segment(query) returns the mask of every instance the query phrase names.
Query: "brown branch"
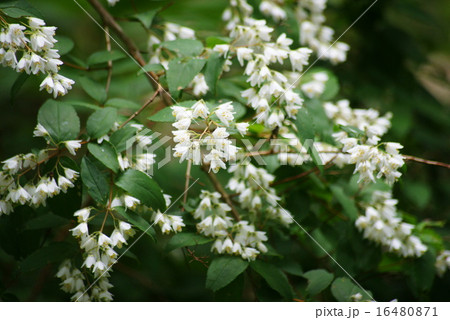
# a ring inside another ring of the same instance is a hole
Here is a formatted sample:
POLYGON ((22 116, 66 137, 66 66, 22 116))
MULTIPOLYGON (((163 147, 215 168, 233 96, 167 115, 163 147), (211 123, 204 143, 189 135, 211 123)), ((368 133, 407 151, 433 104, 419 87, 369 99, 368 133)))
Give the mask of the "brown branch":
MULTIPOLYGON (((319 167, 315 167, 311 169, 294 176, 289 177, 272 183, 271 186, 274 186, 285 183, 300 179, 313 173, 319 173, 320 171, 319 167)), ((334 157, 324 165, 325 170, 333 165, 332 161, 333 161, 335 157, 334 157)))
POLYGON ((149 105, 153 102, 160 92, 161 92, 162 88, 163 87, 159 86, 158 87, 152 96, 145 102, 141 108, 134 113, 123 123, 119 126, 119 130, 120 129, 123 127, 137 116, 149 105))
POLYGON ((191 176, 190 176, 192 164, 192 160, 188 160, 187 165, 185 177, 185 186, 183 200, 183 204, 186 204, 188 192, 190 179, 191 176))
POLYGON ((403 159, 407 161, 412 161, 425 164, 443 167, 449 169, 450 169, 450 164, 445 163, 421 158, 409 155, 403 155, 403 159))
MULTIPOLYGON (((106 10, 98 0, 88 0, 88 1, 101 17, 105 26, 107 26, 113 30, 125 45, 129 53, 142 68, 146 63, 138 48, 130 37, 127 36, 120 25, 116 21, 112 15, 106 10)), ((155 90, 159 89, 160 85, 158 81, 159 79, 157 75, 154 72, 150 71, 146 72, 146 76, 155 90)))
POLYGON ((209 170, 209 169, 206 164, 202 164, 201 169, 206 172, 215 189, 219 192, 226 203, 230 206, 232 214, 237 221, 240 221, 240 216, 238 212, 234 206, 228 194, 222 186, 220 182, 218 180, 215 174, 209 170))

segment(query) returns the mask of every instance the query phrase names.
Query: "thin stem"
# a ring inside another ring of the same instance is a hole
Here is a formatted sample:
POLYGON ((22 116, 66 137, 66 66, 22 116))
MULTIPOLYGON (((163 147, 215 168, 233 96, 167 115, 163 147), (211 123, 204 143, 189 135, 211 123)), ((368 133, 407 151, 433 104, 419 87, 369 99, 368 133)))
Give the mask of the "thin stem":
POLYGON ((443 167, 449 169, 450 169, 450 164, 445 163, 437 161, 429 160, 414 156, 408 155, 403 155, 403 158, 408 161, 412 161, 425 164, 443 167))
POLYGON ((240 216, 238 212, 234 206, 228 194, 222 186, 221 184, 214 173, 209 171, 208 167, 204 164, 202 164, 201 168, 206 172, 215 189, 220 193, 222 197, 229 206, 230 206, 232 214, 237 221, 241 221, 240 216))
POLYGON ((119 126, 119 129, 123 127, 137 116, 149 105, 153 102, 160 92, 161 92, 162 88, 161 86, 158 86, 157 90, 154 93, 150 98, 150 99, 146 101, 142 107, 134 113, 123 123, 119 126))
POLYGON ((187 165, 185 177, 185 187, 184 192, 183 203, 186 204, 188 192, 190 179, 190 176, 192 164, 192 160, 188 160, 187 165))
MULTIPOLYGON (((107 64, 108 68, 108 72, 106 84, 105 89, 106 92, 108 93, 110 87, 112 75, 112 69, 113 67, 112 60, 108 60, 107 64)), ((108 52, 111 52, 111 42, 109 34, 109 27, 107 26, 105 26, 105 34, 106 48, 108 52)))
MULTIPOLYGON (((271 184, 271 186, 274 186, 285 183, 300 179, 304 177, 309 175, 309 174, 321 172, 319 171, 321 170, 317 167, 315 167, 307 171, 301 173, 297 175, 286 178, 279 181, 277 181, 271 184)), ((325 169, 326 169, 330 167, 334 164, 331 162, 333 161, 335 157, 334 157, 324 165, 325 169)))

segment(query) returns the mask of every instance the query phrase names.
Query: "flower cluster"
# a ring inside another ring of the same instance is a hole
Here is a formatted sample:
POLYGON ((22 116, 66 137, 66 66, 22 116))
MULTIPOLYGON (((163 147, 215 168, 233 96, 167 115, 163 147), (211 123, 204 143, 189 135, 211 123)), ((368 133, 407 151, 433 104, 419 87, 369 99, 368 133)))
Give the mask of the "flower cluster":
POLYGON ((254 260, 261 253, 267 252, 267 249, 263 242, 267 241, 267 237, 263 231, 256 231, 254 226, 247 221, 243 220, 236 222, 226 214, 232 210, 227 204, 220 202, 220 194, 217 192, 211 192, 202 190, 200 197, 201 201, 193 213, 194 218, 201 220, 197 225, 198 232, 206 236, 216 238, 215 242, 212 246, 212 251, 222 254, 240 255, 244 259, 249 260, 254 260))
POLYGON ((36 183, 32 180, 28 181, 25 185, 21 185, 19 178, 29 171, 36 169, 39 165, 48 161, 48 150, 42 150, 37 155, 33 153, 23 154, 17 155, 2 162, 3 166, 0 172, 0 215, 12 213, 14 205, 28 205, 34 207, 45 206, 47 198, 53 197, 57 195, 61 192, 66 192, 68 188, 74 187, 73 183, 79 175, 79 173, 69 168, 65 168, 60 163, 57 172, 57 178, 52 171, 46 175, 35 177, 36 183))
POLYGON ((244 1, 235 2, 235 8, 232 0, 230 12, 235 12, 224 17, 229 20, 227 27, 230 31, 230 36, 233 40, 232 45, 224 44, 216 45, 213 50, 218 52, 225 57, 224 71, 228 71, 234 57, 236 57, 240 65, 245 67, 244 73, 252 88, 242 91, 242 96, 256 112, 255 118, 258 123, 262 123, 269 128, 281 127, 285 118, 295 118, 298 111, 302 106, 303 100, 298 93, 294 91, 295 87, 290 84, 286 75, 270 67, 271 64, 282 64, 289 59, 293 73, 302 71, 304 66, 308 64, 308 60, 311 50, 307 48, 289 49, 294 41, 282 33, 275 42, 271 42, 273 28, 267 26, 265 20, 258 20, 248 17, 242 18, 242 12, 248 9, 244 1))
MULTIPOLYGON (((158 225, 161 229, 161 232, 165 234, 172 232, 176 233, 182 231, 182 229, 185 225, 181 216, 171 215, 163 213, 158 209, 153 215, 154 224, 158 225)), ((164 194, 166 205, 168 208, 171 204, 171 196, 164 194)))
POLYGON ((190 107, 172 106, 173 114, 177 121, 172 124, 177 130, 173 131, 175 145, 174 150, 174 156, 180 158, 180 162, 186 160, 190 160, 196 165, 204 163, 210 165, 210 169, 214 172, 218 172, 220 168, 226 169, 225 162, 235 160, 238 149, 228 138, 231 134, 226 130, 234 128, 242 134, 246 132, 248 127, 248 123, 234 123, 234 108, 231 102, 222 103, 210 111, 206 104, 203 100, 199 100, 190 107), (201 133, 189 129, 193 121, 198 125, 203 124, 204 126, 201 133), (201 146, 205 146, 209 153, 205 155, 202 154, 201 146))
POLYGON ((347 43, 339 42, 333 42, 334 30, 330 27, 323 25, 326 19, 323 13, 326 7, 326 0, 298 0, 296 15, 299 22, 300 32, 300 41, 302 45, 307 45, 317 53, 320 59, 325 59, 335 63, 344 62, 347 57, 347 53, 350 48, 347 43))
POLYGON ((79 239, 80 243, 80 247, 84 252, 84 261, 82 266, 91 271, 93 276, 98 282, 101 289, 96 295, 92 289, 90 297, 91 301, 99 300, 104 301, 112 301, 112 295, 108 292, 109 287, 100 286, 101 283, 109 283, 107 279, 110 276, 109 271, 110 267, 115 263, 118 255, 114 248, 116 247, 120 249, 124 244, 127 244, 127 239, 135 234, 135 232, 130 224, 116 219, 115 222, 116 225, 110 236, 105 235, 102 230, 89 233, 89 221, 91 218, 92 206, 78 210, 73 215, 77 217, 78 225, 70 230, 73 236, 79 239))
POLYGON ((450 269, 450 250, 444 250, 437 256, 435 265, 437 272, 439 276, 443 276, 443 274, 448 270, 446 269, 450 269))
POLYGON ((284 5, 284 0, 263 0, 260 4, 259 9, 263 14, 267 16, 271 16, 274 21, 277 22, 281 21, 286 19, 287 15, 285 10, 281 7, 284 5))
POLYGON ((305 94, 307 96, 310 98, 317 98, 323 93, 325 89, 325 85, 329 78, 326 72, 317 72, 312 75, 312 81, 307 82, 303 84, 302 83, 301 89, 305 94))
POLYGON ((324 109, 328 117, 334 121, 337 125, 345 127, 351 131, 352 130, 356 133, 356 137, 350 137, 348 130, 338 132, 332 135, 336 141, 342 144, 342 151, 349 154, 342 154, 336 159, 339 164, 348 163, 355 164, 355 172, 360 174, 359 182, 366 183, 384 177, 387 183, 391 184, 395 182, 402 174, 397 170, 404 165, 404 161, 399 151, 403 146, 395 142, 380 143, 381 136, 385 134, 390 126, 390 114, 380 117, 378 111, 371 109, 351 109, 347 100, 342 100, 334 104, 328 102, 324 104, 324 109), (384 150, 379 148, 383 146, 384 150))
MULTIPOLYGON (((127 150, 118 154, 118 161, 121 171, 124 171, 130 168, 150 174, 155 163, 155 159, 156 155, 150 151, 150 146, 153 141, 152 135, 149 135, 150 131, 146 129, 145 130, 143 125, 133 124, 128 125, 136 130, 135 135, 127 141, 127 150)), ((109 140, 109 136, 107 135, 100 139, 109 140)), ((112 129, 115 131, 115 128, 112 129)))
POLYGON ((32 17, 27 17, 27 23, 21 24, 9 23, 2 19, 0 23, 0 62, 3 66, 7 66, 12 68, 19 72, 25 72, 28 74, 35 74, 42 73, 48 75, 41 84, 40 89, 46 89, 48 93, 52 93, 55 98, 59 95, 65 95, 72 87, 74 81, 59 74, 59 69, 62 64, 58 50, 54 49, 54 44, 58 41, 54 38, 56 27, 52 27, 46 26, 44 21, 38 18, 32 17))
POLYGON ((412 234, 413 225, 403 222, 396 212, 396 205, 398 201, 392 198, 391 194, 387 192, 375 191, 372 196, 371 202, 366 206, 365 215, 361 216, 356 220, 355 224, 358 229, 363 232, 364 237, 382 245, 389 251, 397 254, 403 257, 420 257, 426 252, 427 248, 420 239, 412 234))
POLYGON ((280 222, 285 225, 287 225, 293 222, 292 215, 276 203, 281 199, 277 195, 275 189, 270 186, 275 177, 267 172, 264 168, 258 168, 250 163, 242 162, 242 163, 234 165, 228 171, 234 173, 227 185, 229 189, 239 194, 238 201, 243 209, 247 209, 250 214, 255 214, 258 212, 265 212, 267 218, 280 222))

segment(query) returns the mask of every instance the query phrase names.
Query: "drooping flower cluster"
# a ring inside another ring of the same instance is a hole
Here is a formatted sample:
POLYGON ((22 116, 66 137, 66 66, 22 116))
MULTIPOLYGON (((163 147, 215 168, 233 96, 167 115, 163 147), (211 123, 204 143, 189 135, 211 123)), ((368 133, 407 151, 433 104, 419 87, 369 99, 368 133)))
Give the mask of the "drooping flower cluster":
MULTIPOLYGON (((163 234, 168 234, 172 232, 176 233, 182 231, 182 229, 185 225, 181 216, 174 215, 170 215, 165 213, 163 213, 158 209, 153 215, 153 220, 155 224, 159 226, 163 234)), ((168 208, 171 204, 171 195, 164 194, 166 205, 168 208)))
POLYGON ((269 128, 281 127, 285 118, 295 118, 298 111, 302 106, 303 100, 298 93, 293 90, 294 86, 288 82, 288 78, 282 73, 271 68, 271 64, 282 64, 289 59, 293 72, 302 71, 304 66, 308 64, 308 60, 311 50, 307 48, 299 48, 293 51, 290 47, 294 41, 284 34, 280 35, 275 42, 271 42, 273 28, 267 26, 265 20, 255 20, 247 15, 253 11, 245 1, 231 1, 231 5, 224 17, 228 22, 227 27, 230 31, 230 36, 233 40, 232 45, 224 44, 216 45, 213 50, 218 52, 225 57, 224 71, 228 71, 234 57, 236 57, 240 65, 245 67, 244 73, 248 78, 251 88, 242 91, 242 97, 246 99, 248 104, 256 111, 256 121, 263 124, 269 128))
POLYGON ((334 42, 334 29, 324 25, 326 19, 323 13, 326 7, 326 0, 298 0, 298 5, 296 9, 296 16, 299 23, 300 31, 300 43, 309 47, 314 50, 321 59, 329 60, 333 63, 340 63, 345 61, 347 57, 347 53, 350 48, 347 43, 339 42, 334 42))
MULTIPOLYGON (((151 145, 153 142, 153 137, 148 129, 144 129, 144 126, 139 124, 130 124, 129 126, 135 130, 135 135, 131 138, 127 140, 127 148, 125 151, 118 154, 118 161, 121 172, 131 168, 151 175, 156 156, 155 154, 151 152, 151 145)), ((109 140, 109 136, 105 135, 101 140, 109 140)), ((117 130, 118 125, 114 126, 113 131, 117 130)))
POLYGON ((355 172, 360 174, 359 182, 364 182, 375 181, 375 177, 378 178, 384 177, 387 183, 392 184, 402 175, 398 170, 404 163, 403 159, 398 150, 404 147, 398 143, 389 142, 380 144, 381 136, 385 134, 390 126, 390 114, 380 117, 378 111, 371 109, 354 109, 350 108, 348 100, 342 100, 334 104, 328 102, 323 105, 327 116, 338 125, 346 127, 351 129, 355 128, 361 132, 360 136, 350 137, 348 131, 341 131, 334 134, 334 139, 343 145, 342 151, 348 153, 348 155, 340 155, 338 161, 341 163, 345 161, 344 158, 351 164, 355 164, 355 172), (380 145, 384 145, 384 150, 379 149, 380 145))
POLYGON ((243 162, 232 166, 229 170, 233 175, 228 182, 227 187, 234 192, 239 193, 238 200, 242 208, 247 209, 252 216, 259 212, 264 212, 267 218, 273 220, 280 222, 285 225, 287 225, 293 222, 292 217, 289 212, 278 205, 276 202, 282 200, 277 195, 275 189, 269 186, 274 181, 275 177, 267 172, 264 168, 257 168, 252 163, 243 162))
POLYGON ((392 198, 392 195, 388 192, 375 191, 372 196, 371 202, 365 207, 365 215, 361 216, 356 220, 355 224, 358 229, 363 232, 364 237, 372 241, 379 243, 389 251, 403 257, 420 257, 427 251, 427 247, 423 244, 419 238, 412 234, 414 227, 412 224, 405 223, 398 215, 396 211, 397 200, 392 198))
POLYGON ((244 259, 249 260, 254 260, 261 253, 267 252, 267 249, 263 242, 267 241, 267 237, 263 231, 256 231, 255 226, 244 220, 237 222, 227 215, 231 210, 230 206, 220 201, 220 194, 217 192, 211 192, 202 190, 200 197, 201 200, 199 205, 193 213, 194 218, 201 220, 197 225, 198 232, 208 237, 212 237, 216 239, 210 250, 220 254, 240 255, 244 259))
POLYGON ((59 74, 59 69, 62 64, 58 50, 54 49, 54 44, 58 41, 54 38, 56 27, 52 27, 46 26, 44 21, 38 18, 32 17, 27 17, 27 23, 22 24, 12 23, 8 23, 5 19, 1 19, 0 24, 0 63, 4 66, 10 67, 19 72, 25 72, 28 74, 47 74, 47 76, 41 84, 40 89, 46 89, 48 93, 53 93, 54 98, 60 95, 65 95, 72 87, 74 81, 59 74))
MULTIPOLYGON (((77 217, 78 225, 70 230, 73 236, 79 239, 80 243, 80 248, 84 251, 83 255, 84 261, 82 265, 85 269, 90 270, 94 279, 97 280, 97 286, 91 288, 90 293, 84 293, 83 299, 93 301, 112 301, 112 296, 108 289, 112 287, 108 280, 110 275, 109 271, 111 267, 116 261, 118 255, 114 248, 120 248, 127 243, 127 239, 133 236, 135 232, 129 223, 115 219, 115 227, 110 236, 105 235, 102 230, 89 233, 89 221, 91 218, 92 207, 77 210, 73 215, 77 217)), ((76 301, 79 297, 78 293, 72 297, 76 301)))
POLYGON ((236 160, 236 156, 238 149, 229 138, 230 134, 227 130, 234 128, 244 135, 247 130, 248 124, 234 123, 234 108, 232 102, 223 103, 214 108, 210 111, 206 104, 203 100, 199 100, 190 107, 172 106, 173 114, 177 121, 172 124, 177 130, 173 131, 175 145, 174 150, 174 156, 180 158, 180 162, 186 160, 191 160, 195 165, 199 165, 203 163, 210 165, 210 169, 214 172, 218 172, 220 168, 226 169, 225 162, 236 160), (203 125, 201 133, 189 129, 194 122, 198 125, 203 125), (202 145, 210 153, 203 155, 202 153, 202 145))
POLYGON ((439 276, 443 276, 445 272, 449 269, 450 269, 450 250, 444 250, 437 256, 435 265, 436 269, 437 272, 439 276))
POLYGON ((301 90, 310 98, 317 98, 323 93, 325 89, 325 85, 329 78, 326 72, 317 72, 312 75, 313 80, 306 83, 305 83, 301 86, 301 90))
POLYGON ((30 180, 23 186, 19 180, 22 175, 39 167, 39 165, 48 162, 48 150, 41 150, 38 154, 30 153, 17 155, 2 162, 3 166, 0 172, 0 215, 11 213, 15 205, 28 205, 33 207, 46 206, 46 200, 57 195, 61 192, 66 192, 68 188, 74 187, 74 182, 80 174, 71 169, 59 164, 56 176, 52 171, 42 176, 36 176, 34 180, 30 180))

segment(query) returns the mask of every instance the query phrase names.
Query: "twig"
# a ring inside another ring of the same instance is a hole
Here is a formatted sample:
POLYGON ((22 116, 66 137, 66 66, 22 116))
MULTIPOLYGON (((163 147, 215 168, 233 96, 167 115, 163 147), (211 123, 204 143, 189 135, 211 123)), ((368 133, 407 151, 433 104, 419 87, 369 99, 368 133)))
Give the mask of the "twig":
MULTIPOLYGON (((126 46, 129 53, 137 62, 142 67, 146 65, 146 63, 138 48, 130 37, 127 36, 121 27, 116 21, 112 15, 106 10, 98 0, 88 0, 88 1, 101 17, 104 24, 112 29, 126 46)), ((159 79, 157 75, 154 72, 150 71, 146 73, 147 77, 155 90, 157 90, 160 85, 158 81, 159 79)))
POLYGON ((228 194, 222 186, 214 173, 209 171, 208 167, 204 164, 202 164, 201 169, 206 172, 215 189, 220 193, 222 197, 229 206, 230 206, 232 214, 237 221, 241 221, 240 216, 233 204, 228 194))
MULTIPOLYGON (((113 68, 112 60, 108 60, 107 64, 108 68, 107 83, 106 81, 105 91, 108 93, 110 86, 112 75, 112 66, 113 68)), ((108 52, 111 52, 111 43, 109 33, 109 27, 107 26, 105 26, 105 34, 106 48, 108 52)))
POLYGON ((123 127, 137 116, 150 104, 151 104, 161 91, 162 89, 162 87, 158 85, 158 87, 154 93, 144 104, 141 108, 134 113, 123 123, 119 126, 119 129, 123 127))
POLYGON ((188 192, 189 186, 191 169, 192 165, 192 160, 188 160, 187 165, 185 179, 185 186, 183 200, 183 204, 186 204, 188 192))
POLYGON ((449 169, 450 169, 450 164, 445 163, 421 158, 409 155, 403 155, 404 160, 417 162, 426 164, 431 165, 443 167, 449 169))
MULTIPOLYGON (((310 175, 308 174, 316 173, 320 172, 320 171, 319 167, 315 167, 307 171, 301 173, 297 175, 286 178, 272 183, 271 186, 274 186, 285 183, 300 179, 304 177, 310 175)), ((333 165, 332 161, 333 161, 335 157, 334 157, 324 165, 325 170, 333 165)))

